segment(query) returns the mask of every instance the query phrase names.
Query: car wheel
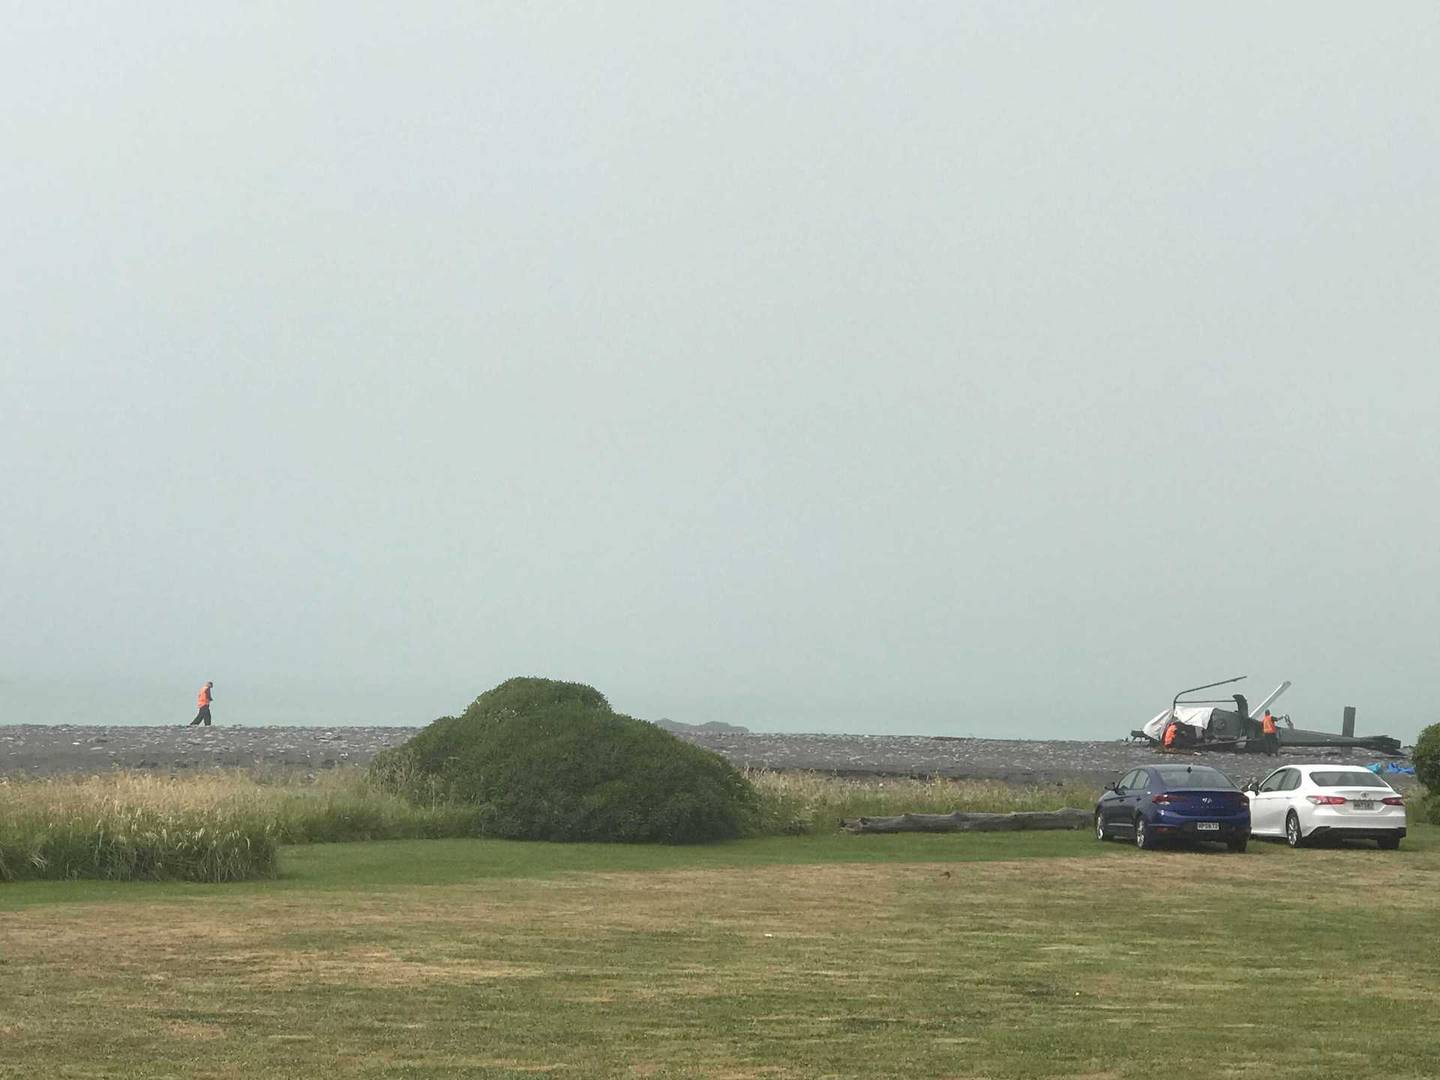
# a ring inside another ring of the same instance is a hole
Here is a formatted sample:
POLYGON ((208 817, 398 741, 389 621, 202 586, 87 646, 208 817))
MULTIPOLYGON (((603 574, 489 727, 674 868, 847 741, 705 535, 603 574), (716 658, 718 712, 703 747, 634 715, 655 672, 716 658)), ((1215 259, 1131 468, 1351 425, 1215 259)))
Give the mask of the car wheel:
POLYGON ((1103 815, 1097 811, 1095 815, 1095 836, 1097 840, 1103 842, 1111 839, 1103 815))
POLYGON ((1135 821, 1135 843, 1137 848, 1148 850, 1154 848, 1154 841, 1144 817, 1138 817, 1135 821))
POLYGON ((1287 814, 1285 825, 1285 838, 1288 845, 1292 848, 1297 848, 1303 845, 1303 837, 1297 815, 1292 811, 1287 814))
POLYGON ((1390 836, 1377 838, 1378 847, 1383 850, 1398 850, 1402 839, 1398 836, 1390 836))
POLYGON ((1235 853, 1244 853, 1247 849, 1247 839, 1243 838, 1227 841, 1227 847, 1230 852, 1235 853))

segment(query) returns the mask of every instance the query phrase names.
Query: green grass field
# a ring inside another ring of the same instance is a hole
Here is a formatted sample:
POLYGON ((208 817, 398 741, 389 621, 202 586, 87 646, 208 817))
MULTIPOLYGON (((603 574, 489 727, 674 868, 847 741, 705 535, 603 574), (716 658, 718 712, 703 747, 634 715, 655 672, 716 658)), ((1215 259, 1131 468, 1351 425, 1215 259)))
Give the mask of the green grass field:
POLYGON ((0 1075, 23 1077, 532 1077, 1053 1077, 1414 1078, 1434 1076, 1440 1056, 1440 828, 1419 826, 1398 854, 1368 848, 1297 850, 1257 842, 1246 855, 1183 851, 1144 853, 1077 834, 774 837, 701 848, 550 845, 478 840, 392 841, 283 848, 279 880, 225 884, 24 881, 0 886, 0 1075))

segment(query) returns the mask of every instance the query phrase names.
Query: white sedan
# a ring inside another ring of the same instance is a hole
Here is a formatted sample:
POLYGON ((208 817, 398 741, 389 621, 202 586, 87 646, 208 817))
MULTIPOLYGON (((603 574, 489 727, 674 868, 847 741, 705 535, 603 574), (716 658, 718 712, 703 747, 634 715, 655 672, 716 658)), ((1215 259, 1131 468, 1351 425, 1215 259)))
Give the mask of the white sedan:
POLYGON ((1360 839, 1374 839, 1382 849, 1396 850, 1408 829, 1403 797, 1378 775, 1361 766, 1332 764, 1299 764, 1277 768, 1258 784, 1247 788, 1250 801, 1252 835, 1283 837, 1291 847, 1298 847, 1309 840, 1324 837, 1360 839))

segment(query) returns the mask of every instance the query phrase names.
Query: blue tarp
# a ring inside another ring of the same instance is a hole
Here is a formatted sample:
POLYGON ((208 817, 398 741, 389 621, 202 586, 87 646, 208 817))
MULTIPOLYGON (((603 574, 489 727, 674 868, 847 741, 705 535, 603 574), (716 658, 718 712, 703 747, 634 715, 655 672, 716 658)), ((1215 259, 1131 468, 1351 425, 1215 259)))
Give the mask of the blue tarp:
POLYGON ((1415 775, 1415 767, 1394 761, 1372 762, 1366 767, 1371 771, 1378 774, 1394 774, 1415 775))

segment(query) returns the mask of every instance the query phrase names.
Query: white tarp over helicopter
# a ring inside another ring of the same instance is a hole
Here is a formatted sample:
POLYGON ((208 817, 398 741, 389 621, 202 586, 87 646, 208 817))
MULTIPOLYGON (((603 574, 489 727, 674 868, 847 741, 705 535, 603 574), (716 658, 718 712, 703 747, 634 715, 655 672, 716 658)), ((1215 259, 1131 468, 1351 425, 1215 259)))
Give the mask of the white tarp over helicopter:
MULTIPOLYGON (((1143 726, 1142 731, 1149 738, 1157 742, 1161 741, 1166 727, 1173 717, 1180 723, 1194 729, 1193 741, 1200 741, 1210 726, 1213 714, 1222 707, 1215 705, 1185 705, 1181 704, 1167 708, 1143 726)), ((1252 716, 1259 716, 1293 684, 1290 680, 1285 680, 1260 703, 1250 711, 1252 716)))

